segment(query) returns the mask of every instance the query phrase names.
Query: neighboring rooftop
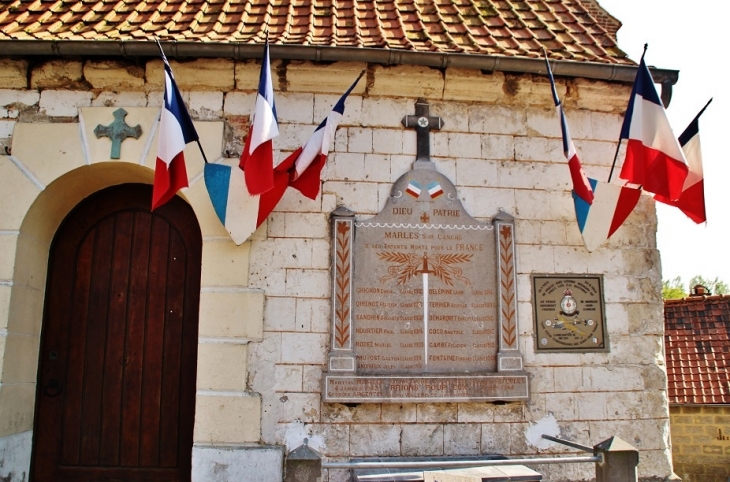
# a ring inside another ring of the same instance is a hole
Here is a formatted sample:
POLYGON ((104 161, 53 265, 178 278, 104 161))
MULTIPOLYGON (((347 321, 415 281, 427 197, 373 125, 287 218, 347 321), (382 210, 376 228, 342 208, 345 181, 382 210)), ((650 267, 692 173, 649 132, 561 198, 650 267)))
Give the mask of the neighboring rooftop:
POLYGON ((593 0, 266 0, 3 0, 0 15, 0 41, 150 41, 156 36, 162 41, 211 43, 238 43, 252 45, 263 44, 267 28, 271 45, 342 47, 361 49, 387 49, 396 51, 485 55, 507 57, 542 58, 544 47, 552 59, 631 66, 635 65, 616 44, 615 32, 621 25, 593 0))
POLYGON ((730 404, 730 295, 707 296, 699 295, 677 300, 665 300, 664 305, 665 329, 665 349, 668 377, 668 392, 670 404, 730 404))

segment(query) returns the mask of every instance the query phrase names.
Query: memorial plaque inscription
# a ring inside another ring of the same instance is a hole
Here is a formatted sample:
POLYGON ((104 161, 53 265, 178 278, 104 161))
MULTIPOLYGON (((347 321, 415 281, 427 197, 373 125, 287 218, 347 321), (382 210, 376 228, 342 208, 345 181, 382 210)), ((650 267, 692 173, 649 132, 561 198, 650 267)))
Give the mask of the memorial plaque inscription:
POLYGON ((533 275, 533 302, 537 351, 557 351, 602 352, 608 351, 603 300, 602 277, 597 275, 533 275))
MULTIPOLYGON (((376 220, 356 222, 357 233, 354 246, 358 265, 353 281, 356 329, 354 335, 358 373, 443 372, 496 371, 496 355, 495 246, 492 226, 479 223, 469 218, 461 208, 444 203, 416 202, 395 203, 376 220)), ((427 189, 441 197, 443 191, 439 184, 423 187, 414 179, 410 179, 405 195, 409 197, 427 189)))
POLYGON ((527 398, 527 380, 517 346, 513 226, 511 217, 503 213, 488 223, 477 222, 464 210, 450 181, 433 169, 413 169, 397 181, 383 211, 371 219, 356 220, 351 216, 333 216, 334 248, 333 338, 324 390, 325 401, 385 401, 522 400, 527 398))

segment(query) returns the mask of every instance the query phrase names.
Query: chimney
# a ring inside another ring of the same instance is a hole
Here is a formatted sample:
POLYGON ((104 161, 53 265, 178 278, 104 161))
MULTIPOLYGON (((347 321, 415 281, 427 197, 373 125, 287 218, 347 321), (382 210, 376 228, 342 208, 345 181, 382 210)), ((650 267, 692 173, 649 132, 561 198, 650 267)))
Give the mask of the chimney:
POLYGON ((692 288, 692 296, 700 296, 711 295, 711 294, 705 286, 698 284, 692 288))

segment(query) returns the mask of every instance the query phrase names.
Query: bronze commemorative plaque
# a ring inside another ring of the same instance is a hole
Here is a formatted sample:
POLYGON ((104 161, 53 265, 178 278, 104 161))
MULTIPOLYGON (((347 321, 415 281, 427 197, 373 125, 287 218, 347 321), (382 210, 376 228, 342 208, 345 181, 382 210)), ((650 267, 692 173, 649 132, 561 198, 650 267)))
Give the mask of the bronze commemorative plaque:
POLYGON ((597 275, 533 275, 532 279, 534 316, 536 340, 536 350, 543 352, 556 351, 601 352, 609 351, 605 323, 602 277, 597 275))

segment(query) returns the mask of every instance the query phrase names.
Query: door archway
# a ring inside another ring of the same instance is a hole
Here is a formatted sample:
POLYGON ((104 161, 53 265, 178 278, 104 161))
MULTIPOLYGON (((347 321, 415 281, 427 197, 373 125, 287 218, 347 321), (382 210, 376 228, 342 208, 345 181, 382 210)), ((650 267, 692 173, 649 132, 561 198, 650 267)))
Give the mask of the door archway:
POLYGON ((192 208, 179 197, 150 213, 151 185, 125 184, 101 190, 82 201, 63 221, 51 244, 40 351, 31 475, 33 481, 92 480, 126 481, 137 480, 190 481, 194 415, 202 236, 192 208))

